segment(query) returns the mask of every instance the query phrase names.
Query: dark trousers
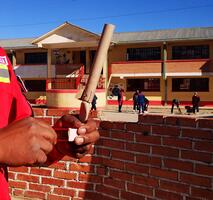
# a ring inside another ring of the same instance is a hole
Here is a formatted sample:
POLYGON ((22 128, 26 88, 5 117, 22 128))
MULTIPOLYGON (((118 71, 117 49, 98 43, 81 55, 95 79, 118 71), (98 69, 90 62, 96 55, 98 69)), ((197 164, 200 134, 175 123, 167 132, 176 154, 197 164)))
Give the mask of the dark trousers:
POLYGON ((118 111, 121 112, 123 101, 118 101, 118 111))
POLYGON ((174 106, 176 105, 179 112, 181 113, 181 111, 179 107, 179 104, 177 103, 172 103, 171 113, 173 113, 174 106))
POLYGON ((140 104, 138 105, 139 109, 139 113, 142 113, 140 112, 144 113, 144 104, 140 104))
POLYGON ((134 110, 138 110, 138 105, 137 101, 134 101, 133 108, 134 110))
POLYGON ((92 104, 91 110, 96 110, 96 104, 92 104))
POLYGON ((195 113, 195 111, 199 112, 199 105, 198 104, 194 104, 193 107, 193 113, 195 113))

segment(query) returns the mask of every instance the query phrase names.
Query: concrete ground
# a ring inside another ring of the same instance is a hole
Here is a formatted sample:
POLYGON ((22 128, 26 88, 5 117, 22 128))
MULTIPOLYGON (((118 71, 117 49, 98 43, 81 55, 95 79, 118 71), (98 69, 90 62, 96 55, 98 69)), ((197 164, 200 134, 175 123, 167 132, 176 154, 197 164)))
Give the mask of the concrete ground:
MULTIPOLYGON (((101 120, 114 121, 134 122, 137 122, 138 120, 138 112, 133 111, 132 106, 124 106, 122 107, 122 111, 120 114, 118 111, 118 106, 112 105, 108 105, 99 113, 99 117, 101 120)), ((187 116, 199 118, 208 117, 213 118, 213 107, 200 107, 200 109, 199 113, 194 114, 192 113, 188 114, 187 112, 186 114, 185 108, 184 106, 180 106, 180 108, 182 112, 181 115, 178 111, 177 108, 174 108, 174 111, 172 115, 171 112, 171 106, 149 106, 148 113, 153 114, 159 114, 175 116, 175 115, 182 116, 187 116)))

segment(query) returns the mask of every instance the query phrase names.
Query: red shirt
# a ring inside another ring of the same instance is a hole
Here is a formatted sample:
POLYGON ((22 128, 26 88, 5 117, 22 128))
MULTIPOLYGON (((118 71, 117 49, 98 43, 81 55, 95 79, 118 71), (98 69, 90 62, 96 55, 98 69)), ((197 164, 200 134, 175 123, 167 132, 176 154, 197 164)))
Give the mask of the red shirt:
MULTIPOLYGON (((32 115, 32 111, 28 103, 22 93, 20 87, 18 83, 11 64, 4 50, 0 47, 0 100, 0 128, 2 128, 14 121, 16 121, 32 115)), ((5 177, 4 178, 4 173, 2 169, 0 167, 0 199, 5 200, 10 200, 8 188, 8 184, 5 177)))

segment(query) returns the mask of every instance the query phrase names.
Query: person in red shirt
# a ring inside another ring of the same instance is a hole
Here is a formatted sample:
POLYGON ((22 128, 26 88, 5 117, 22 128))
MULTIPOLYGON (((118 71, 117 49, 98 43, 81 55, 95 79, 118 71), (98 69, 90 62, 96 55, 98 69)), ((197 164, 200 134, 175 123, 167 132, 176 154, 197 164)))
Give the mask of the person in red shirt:
POLYGON ((99 133, 97 130, 97 123, 93 120, 89 120, 84 124, 79 121, 74 115, 66 115, 59 119, 55 126, 56 127, 66 127, 77 128, 78 135, 72 143, 68 142, 61 144, 57 140, 57 135, 52 127, 41 121, 32 117, 32 109, 22 94, 11 64, 4 50, 0 47, 0 100, 1 98, 0 107, 0 181, 0 199, 6 200, 10 200, 8 185, 6 178, 7 171, 5 166, 26 166, 46 164, 51 163, 61 158, 65 154, 79 158, 85 155, 90 150, 92 146, 99 138, 99 133))

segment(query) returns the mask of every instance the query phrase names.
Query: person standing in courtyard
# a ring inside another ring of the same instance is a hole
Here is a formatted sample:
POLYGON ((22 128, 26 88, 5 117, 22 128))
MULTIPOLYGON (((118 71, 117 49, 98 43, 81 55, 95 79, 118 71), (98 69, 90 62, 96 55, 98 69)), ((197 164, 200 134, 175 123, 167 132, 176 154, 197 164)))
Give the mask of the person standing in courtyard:
POLYGON ((121 88, 118 94, 118 112, 122 112, 123 98, 124 94, 124 90, 121 88))
POLYGON ((139 114, 144 113, 144 107, 145 101, 145 97, 141 89, 138 96, 138 102, 139 114))
POLYGON ((93 99, 91 104, 92 104, 91 110, 95 110, 96 112, 97 107, 96 109, 97 99, 98 99, 96 95, 94 95, 93 99))
POLYGON ((179 108, 180 102, 178 99, 173 99, 172 101, 171 114, 173 114, 174 106, 176 106, 180 114, 182 113, 180 107, 179 108))
POLYGON ((133 110, 136 112, 138 109, 138 100, 139 90, 136 90, 134 94, 133 95, 133 110))
POLYGON ((199 112, 200 97, 199 97, 197 92, 195 92, 192 97, 192 103, 193 109, 193 113, 197 112, 195 111, 199 112))

